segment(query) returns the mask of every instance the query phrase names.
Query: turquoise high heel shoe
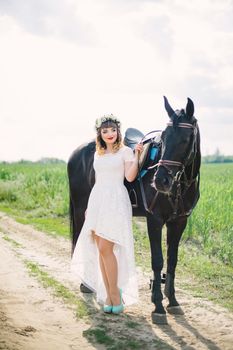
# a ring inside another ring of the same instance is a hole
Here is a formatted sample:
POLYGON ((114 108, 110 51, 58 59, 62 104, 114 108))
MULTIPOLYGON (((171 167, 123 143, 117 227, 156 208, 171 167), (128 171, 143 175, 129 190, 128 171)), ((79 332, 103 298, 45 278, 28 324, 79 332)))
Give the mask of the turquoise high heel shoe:
POLYGON ((122 296, 122 289, 120 289, 120 305, 112 306, 112 313, 115 314, 121 314, 119 313, 123 312, 124 308, 123 303, 124 302, 122 296))
POLYGON ((113 306, 111 305, 106 305, 106 303, 103 307, 103 311, 106 313, 111 313, 112 311, 113 306))

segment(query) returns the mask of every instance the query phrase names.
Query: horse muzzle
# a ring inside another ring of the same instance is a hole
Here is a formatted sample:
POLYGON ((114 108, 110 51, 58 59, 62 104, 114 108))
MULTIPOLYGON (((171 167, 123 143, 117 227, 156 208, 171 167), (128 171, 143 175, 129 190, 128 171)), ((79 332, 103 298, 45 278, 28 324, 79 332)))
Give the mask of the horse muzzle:
POLYGON ((173 177, 167 172, 165 168, 161 167, 160 166, 155 174, 154 181, 155 187, 158 192, 160 192, 168 194, 171 192, 172 185, 173 183, 173 177))

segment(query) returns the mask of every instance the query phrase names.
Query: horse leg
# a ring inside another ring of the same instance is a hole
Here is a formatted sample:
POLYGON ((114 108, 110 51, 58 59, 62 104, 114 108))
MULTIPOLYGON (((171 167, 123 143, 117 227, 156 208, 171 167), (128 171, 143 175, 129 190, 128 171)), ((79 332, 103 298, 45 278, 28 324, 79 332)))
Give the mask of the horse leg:
POLYGON ((162 224, 155 220, 153 216, 149 215, 147 218, 147 225, 150 243, 151 253, 151 263, 154 276, 152 283, 152 293, 151 300, 155 305, 155 309, 152 313, 152 322, 158 324, 167 324, 166 313, 162 303, 163 297, 161 290, 161 273, 163 266, 163 258, 161 241, 162 235, 162 224))
POLYGON ((175 278, 175 271, 177 263, 178 255, 178 249, 180 240, 187 223, 187 218, 182 216, 179 220, 167 223, 167 270, 165 286, 164 292, 169 301, 167 308, 167 312, 174 314, 184 314, 178 303, 176 299, 175 292, 174 282, 175 278))

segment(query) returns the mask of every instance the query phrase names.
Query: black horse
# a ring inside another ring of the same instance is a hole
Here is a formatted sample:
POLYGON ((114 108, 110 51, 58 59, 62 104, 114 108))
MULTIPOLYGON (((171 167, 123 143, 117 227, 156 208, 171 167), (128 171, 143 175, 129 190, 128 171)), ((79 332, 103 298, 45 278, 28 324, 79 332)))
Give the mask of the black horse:
MULTIPOLYGON (((166 323, 166 312, 162 304, 163 296, 161 289, 161 272, 164 264, 162 250, 162 229, 165 224, 167 228, 167 267, 164 292, 169 302, 167 308, 167 312, 178 314, 183 313, 175 296, 174 280, 177 262, 179 241, 186 226, 188 217, 191 213, 199 198, 199 172, 201 163, 200 142, 200 136, 197 121, 194 115, 194 105, 191 99, 189 98, 185 109, 173 111, 166 97, 164 97, 165 108, 170 118, 166 128, 161 134, 161 140, 158 146, 158 158, 154 160, 154 164, 149 164, 143 176, 139 176, 133 183, 124 182, 130 194, 135 193, 137 205, 133 205, 133 215, 146 217, 151 250, 151 263, 154 277, 151 283, 152 301, 155 305, 155 309, 152 313, 152 322, 157 323, 166 323)), ((85 219, 84 215, 91 190, 94 184, 94 178, 93 161, 95 149, 95 140, 89 143, 82 145, 74 151, 68 162, 68 172, 70 191, 70 220, 72 239, 72 252, 74 248, 85 219)), ((153 144, 154 138, 148 141, 153 144)))

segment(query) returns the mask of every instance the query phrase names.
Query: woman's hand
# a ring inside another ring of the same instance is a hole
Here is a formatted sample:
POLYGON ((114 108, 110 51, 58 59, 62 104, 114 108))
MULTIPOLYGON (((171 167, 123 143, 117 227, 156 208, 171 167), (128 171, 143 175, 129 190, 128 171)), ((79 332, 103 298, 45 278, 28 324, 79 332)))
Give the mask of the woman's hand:
POLYGON ((136 143, 135 150, 135 154, 139 159, 139 157, 143 150, 143 144, 142 143, 138 143, 137 145, 136 143))

